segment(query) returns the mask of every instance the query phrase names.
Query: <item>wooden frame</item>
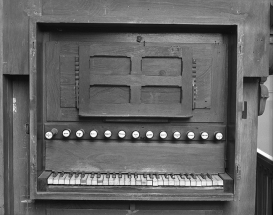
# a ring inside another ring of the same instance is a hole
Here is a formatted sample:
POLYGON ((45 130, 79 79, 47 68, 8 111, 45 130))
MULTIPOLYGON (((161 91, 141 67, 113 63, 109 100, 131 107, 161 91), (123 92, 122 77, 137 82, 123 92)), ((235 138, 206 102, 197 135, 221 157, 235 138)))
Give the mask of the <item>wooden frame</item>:
MULTIPOLYGON (((46 18, 45 17, 39 18, 31 20, 30 35, 31 46, 30 49, 30 63, 31 67, 30 74, 30 83, 31 87, 30 92, 30 105, 31 103, 30 116, 31 120, 30 127, 31 147, 30 145, 30 159, 32 168, 30 180, 31 192, 31 198, 36 199, 66 199, 67 195, 71 199, 83 199, 83 195, 85 199, 109 200, 112 199, 120 200, 124 199, 145 200, 182 200, 186 201, 193 200, 212 201, 210 200, 220 201, 218 200, 230 201, 234 199, 234 194, 230 193, 215 194, 211 193, 207 193, 201 194, 200 192, 194 193, 185 193, 183 194, 179 193, 173 197, 168 197, 168 192, 174 192, 165 190, 166 195, 162 196, 160 193, 145 196, 144 192, 140 192, 138 196, 131 197, 127 194, 118 194, 102 193, 102 190, 98 190, 92 194, 79 194, 72 192, 67 192, 65 193, 53 191, 49 193, 45 192, 37 192, 37 178, 43 168, 42 162, 38 158, 40 153, 44 150, 39 146, 37 132, 42 135, 43 131, 42 127, 37 125, 42 121, 41 116, 37 115, 38 106, 36 94, 37 88, 37 83, 43 83, 43 79, 39 81, 37 74, 39 73, 37 65, 38 55, 42 55, 41 50, 40 51, 36 48, 40 37, 42 39, 42 33, 37 30, 38 25, 43 23, 47 25, 51 23, 58 23, 62 21, 59 19, 52 19, 52 17, 46 18)), ((237 21, 232 23, 228 22, 210 24, 212 26, 219 27, 220 31, 228 29, 236 29, 237 33, 233 33, 235 40, 230 44, 231 48, 229 54, 233 56, 231 69, 228 73, 232 73, 236 81, 234 82, 235 88, 231 89, 229 87, 230 101, 229 106, 237 112, 240 107, 240 100, 242 93, 242 68, 239 66, 243 63, 237 51, 238 46, 236 38, 240 36, 241 32, 240 28, 241 24, 237 21), (233 63, 237 62, 237 65, 233 63)), ((236 159, 236 148, 230 148, 229 151, 231 159, 228 161, 227 166, 230 170, 230 174, 234 176, 233 169, 236 169, 234 155, 236 159)), ((85 23, 88 21, 76 18, 72 21, 66 20, 65 23, 85 23)), ((199 20, 199 22, 194 23, 190 22, 192 27, 201 25, 202 24, 208 24, 208 20, 199 20)), ((230 122, 237 124, 240 116, 234 115, 230 122)), ((237 134, 235 129, 228 130, 230 136, 237 134)), ((236 137, 230 141, 236 142, 239 136, 234 136, 236 137)), ((116 20, 108 20, 110 24, 114 24, 116 20)), ((145 21, 149 24, 149 19, 145 21)), ((107 21, 104 19, 103 23, 107 21)), ((230 39, 232 41, 232 36, 230 39)))

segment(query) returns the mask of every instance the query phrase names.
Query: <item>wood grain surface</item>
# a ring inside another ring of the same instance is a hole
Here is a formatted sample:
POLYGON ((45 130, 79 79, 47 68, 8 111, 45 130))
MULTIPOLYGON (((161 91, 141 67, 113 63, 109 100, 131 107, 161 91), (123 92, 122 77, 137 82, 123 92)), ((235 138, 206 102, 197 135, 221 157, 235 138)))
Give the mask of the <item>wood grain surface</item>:
POLYGON ((111 140, 107 141, 56 141, 46 141, 46 170, 67 171, 88 171, 143 172, 194 172, 199 173, 203 172, 214 173, 224 173, 224 144, 210 142, 205 144, 193 143, 175 144, 167 141, 161 142, 149 142, 115 141, 111 140))

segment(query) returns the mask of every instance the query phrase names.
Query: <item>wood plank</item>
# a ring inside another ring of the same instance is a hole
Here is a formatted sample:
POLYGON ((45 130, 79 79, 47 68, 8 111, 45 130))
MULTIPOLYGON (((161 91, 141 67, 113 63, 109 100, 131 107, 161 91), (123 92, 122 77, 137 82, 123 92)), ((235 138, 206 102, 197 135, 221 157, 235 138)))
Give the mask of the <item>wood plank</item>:
MULTIPOLYGON (((5 154, 4 149, 4 134, 5 134, 4 130, 6 126, 4 124, 5 121, 4 118, 7 112, 5 109, 8 107, 4 104, 5 98, 5 92, 6 86, 3 74, 4 72, 3 70, 6 65, 3 62, 4 52, 3 45, 4 47, 3 35, 5 32, 3 27, 4 25, 4 20, 6 20, 6 16, 3 16, 4 11, 4 7, 2 1, 0 4, 0 15, 3 19, 0 19, 0 33, 1 31, 0 38, 0 65, 2 65, 0 68, 0 84, 1 88, 0 93, 0 159, 1 157, 0 166, 0 214, 4 214, 5 210, 4 209, 5 199, 4 186, 5 188, 4 179, 4 173, 5 169, 4 154, 5 154)), ((4 3, 7 4, 7 2, 4 3)))
POLYGON ((218 173, 224 172, 224 143, 216 143, 211 142, 204 145, 202 144, 178 144, 154 142, 146 142, 116 141, 84 141, 78 142, 67 140, 69 141, 61 141, 55 140, 53 141, 46 141, 46 170, 71 171, 105 171, 146 172, 194 172, 199 173, 203 172, 218 173))
POLYGON ((64 8, 64 0, 57 0, 53 2, 43 0, 43 14, 48 15, 68 15, 72 14, 84 16, 98 16, 98 17, 106 15, 110 17, 135 17, 135 19, 145 18, 153 16, 160 21, 165 17, 169 16, 172 17, 178 17, 182 14, 185 16, 212 16, 216 17, 225 14, 231 14, 235 13, 231 8, 232 2, 228 2, 221 0, 214 0, 202 3, 200 6, 200 2, 196 0, 189 3, 184 1, 171 0, 167 2, 162 1, 162 0, 138 2, 131 2, 119 0, 120 1, 108 1, 103 3, 99 2, 92 2, 92 3, 87 0, 80 0, 75 3, 73 0, 67 0, 64 8))
POLYGON ((29 167, 29 134, 26 133, 26 124, 29 124, 29 86, 28 77, 24 76, 20 76, 13 79, 13 105, 17 107, 13 111, 13 134, 12 138, 13 146, 13 171, 13 195, 15 196, 13 204, 14 214, 19 214, 25 212, 29 206, 28 206, 22 202, 26 200, 26 196, 29 195, 29 176, 30 172, 29 167))
POLYGON ((60 63, 60 84, 63 85, 67 84, 74 85, 75 85, 75 59, 76 55, 72 56, 64 55, 60 55, 59 59, 60 63))
POLYGON ((67 108, 67 107, 71 108, 76 107, 76 96, 75 85, 61 85, 60 88, 60 108, 67 108))
POLYGON ((60 85, 59 56, 59 43, 51 42, 47 42, 46 45, 46 67, 45 71, 46 77, 46 102, 47 108, 46 106, 47 114, 47 120, 52 121, 53 121, 60 118, 60 97, 61 99, 60 92, 60 85))
POLYGON ((124 210, 118 209, 120 210, 114 209, 47 209, 47 215, 76 215, 81 214, 85 215, 94 214, 94 215, 111 214, 116 215, 123 214, 125 215, 129 213, 135 213, 139 215, 164 215, 162 214, 176 215, 222 215, 224 211, 218 210, 132 210, 134 211, 128 210, 124 210))
POLYGON ((28 41, 29 31, 28 27, 29 21, 26 11, 29 5, 27 0, 21 1, 20 5, 16 0, 12 0, 4 3, 4 11, 7 12, 2 15, 5 17, 5 21, 4 25, 6 30, 4 32, 3 38, 5 42, 4 55, 4 61, 7 62, 7 70, 3 73, 10 74, 29 74, 28 62, 29 50, 29 45, 28 41))

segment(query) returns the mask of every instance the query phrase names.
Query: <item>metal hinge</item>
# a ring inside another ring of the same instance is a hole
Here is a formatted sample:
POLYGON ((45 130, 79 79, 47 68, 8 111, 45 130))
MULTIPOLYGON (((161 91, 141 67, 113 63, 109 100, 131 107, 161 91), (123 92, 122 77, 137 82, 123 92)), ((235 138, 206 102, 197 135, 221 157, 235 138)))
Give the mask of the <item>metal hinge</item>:
POLYGON ((25 124, 25 130, 26 134, 29 134, 30 130, 29 132, 29 124, 27 124, 29 123, 25 124))

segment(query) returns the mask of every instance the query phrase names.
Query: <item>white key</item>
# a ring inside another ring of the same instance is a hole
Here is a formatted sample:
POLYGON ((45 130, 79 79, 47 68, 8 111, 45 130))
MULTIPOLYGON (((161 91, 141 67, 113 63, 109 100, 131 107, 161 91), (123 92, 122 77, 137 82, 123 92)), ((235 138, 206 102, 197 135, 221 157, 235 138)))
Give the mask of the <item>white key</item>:
POLYGON ((100 174, 100 177, 97 176, 97 185, 101 186, 102 184, 103 186, 104 174, 100 174))
POLYGON ((181 175, 179 176, 178 177, 180 181, 180 186, 186 186, 185 176, 182 175, 181 177, 181 175))
POLYGON ((134 176, 132 174, 131 178, 130 183, 131 186, 135 186, 136 184, 136 182, 134 176))
POLYGON ((119 179, 117 174, 116 173, 114 180, 114 186, 119 186, 119 179))
POLYGON ((137 178, 135 178, 136 184, 136 186, 141 186, 142 184, 141 176, 139 174, 137 178))
POLYGON ((216 175, 212 175, 212 180, 213 186, 218 186, 218 181, 216 177, 214 176, 216 175))
POLYGON ((59 183, 60 174, 59 172, 55 178, 54 176, 53 183, 54 184, 58 185, 59 183))
POLYGON ((110 174, 109 181, 108 180, 109 186, 113 186, 114 184, 114 179, 112 174, 110 174))
MULTIPOLYGON (((153 179, 149 176, 151 175, 147 175, 147 186, 153 186, 153 179)), ((153 178, 155 178, 154 176, 153 178)))
POLYGON ((204 179, 199 175, 197 176, 201 182, 201 186, 204 186, 202 187, 207 186, 206 180, 204 179))
POLYGON ((202 182, 201 181, 197 175, 195 175, 196 177, 195 181, 196 179, 196 186, 201 187, 202 186, 202 182))
POLYGON ((81 183, 81 174, 78 174, 75 178, 75 183, 76 185, 80 185, 81 183))
POLYGON ((131 177, 130 179, 128 174, 126 174, 125 176, 124 174, 125 180, 125 185, 127 186, 131 185, 131 177))
POLYGON ((206 177, 206 182, 207 186, 212 186, 213 184, 212 180, 208 177, 206 177))
POLYGON ((70 184, 71 185, 75 185, 76 183, 76 176, 74 173, 70 179, 69 185, 70 184))
POLYGON ((154 175, 153 180, 152 182, 153 186, 157 187, 158 185, 158 180, 156 175, 154 175))
POLYGON ((158 186, 163 186, 164 185, 163 178, 161 178, 165 176, 159 175, 159 179, 157 179, 157 182, 158 186))
POLYGON ((64 174, 63 176, 59 178, 59 185, 64 185, 65 183, 65 178, 70 174, 64 174))
POLYGON ((85 174, 83 178, 82 176, 81 179, 80 184, 83 185, 87 185, 87 182, 88 174, 85 174))
POLYGON ((191 182, 190 179, 189 179, 184 175, 183 174, 185 181, 185 186, 191 186, 191 182))
POLYGON ((123 173, 121 177, 119 180, 120 186, 124 186, 125 184, 125 175, 123 173))
POLYGON ((169 186, 174 186, 175 184, 175 179, 170 176, 169 177, 169 186))
POLYGON ((218 183, 219 186, 223 186, 223 181, 218 175, 214 175, 215 178, 217 179, 218 183))
POLYGON ((71 179, 73 175, 68 174, 66 178, 65 179, 65 183, 63 184, 68 185, 70 184, 70 179, 71 179))
POLYGON ((104 175, 103 178, 102 186, 103 185, 104 186, 108 186, 109 185, 109 181, 110 175, 105 174, 101 174, 104 175))
POLYGON ((197 183, 195 179, 190 175, 188 175, 188 177, 191 183, 191 186, 197 186, 197 183))
POLYGON ((55 173, 52 173, 47 180, 47 184, 53 184, 54 174, 55 173))
POLYGON ((98 186, 97 175, 98 174, 94 174, 94 176, 92 180, 92 185, 96 186, 97 184, 98 186))
POLYGON ((176 175, 175 176, 174 182, 175 182, 174 186, 180 186, 180 182, 179 177, 180 176, 176 175))
POLYGON ((143 186, 147 186, 147 175, 146 178, 142 175, 139 175, 141 179, 141 185, 143 186))
POLYGON ((165 177, 165 175, 162 176, 164 186, 169 186, 169 179, 165 177))
POLYGON ((88 174, 87 180, 86 184, 90 186, 91 184, 92 186, 92 181, 91 174, 88 174))

